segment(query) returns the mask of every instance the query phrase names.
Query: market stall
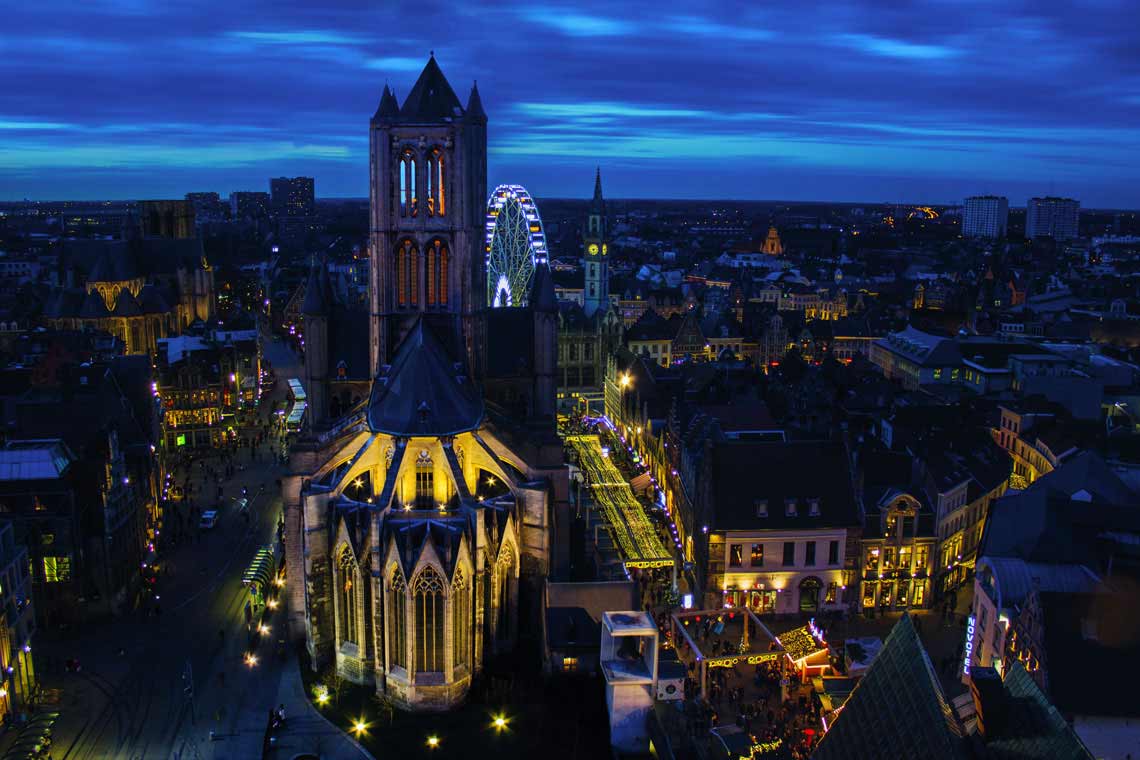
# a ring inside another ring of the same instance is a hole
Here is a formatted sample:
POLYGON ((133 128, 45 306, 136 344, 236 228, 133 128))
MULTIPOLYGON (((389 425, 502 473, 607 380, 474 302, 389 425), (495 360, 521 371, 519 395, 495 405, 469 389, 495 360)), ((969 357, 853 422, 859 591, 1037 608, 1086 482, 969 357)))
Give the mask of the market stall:
POLYGON ((716 610, 685 611, 672 614, 672 640, 682 654, 691 655, 698 671, 701 698, 707 698, 708 673, 710 669, 734 667, 739 664, 756 665, 767 662, 779 662, 784 652, 779 641, 759 619, 756 615, 746 608, 727 608, 716 610))

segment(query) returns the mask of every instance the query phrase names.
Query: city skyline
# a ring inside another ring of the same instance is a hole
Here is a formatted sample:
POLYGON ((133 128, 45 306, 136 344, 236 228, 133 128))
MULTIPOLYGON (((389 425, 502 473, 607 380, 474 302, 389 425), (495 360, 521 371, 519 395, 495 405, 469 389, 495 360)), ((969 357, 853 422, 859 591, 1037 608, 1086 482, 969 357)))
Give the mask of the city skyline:
POLYGON ((1140 162, 1135 118, 1140 102, 1136 52, 1128 42, 1124 4, 1101 3, 1090 9, 924 4, 896 11, 842 3, 818 10, 806 30, 796 7, 779 6, 729 19, 679 7, 618 13, 600 4, 430 7, 410 25, 388 6, 361 12, 348 3, 316 11, 299 4, 224 10, 209 2, 176 9, 130 0, 78 7, 47 3, 14 17, 2 41, 9 98, 1 111, 0 200, 180 197, 188 191, 264 190, 271 175, 314 175, 319 198, 366 195, 367 122, 387 81, 402 100, 432 50, 446 70, 477 78, 490 120, 489 183, 520 182, 538 197, 585 197, 595 166, 602 165, 610 197, 960 203, 965 196, 995 192, 1019 207, 1031 196, 1058 195, 1079 198, 1084 208, 1129 208, 1140 204, 1129 176, 1140 162))

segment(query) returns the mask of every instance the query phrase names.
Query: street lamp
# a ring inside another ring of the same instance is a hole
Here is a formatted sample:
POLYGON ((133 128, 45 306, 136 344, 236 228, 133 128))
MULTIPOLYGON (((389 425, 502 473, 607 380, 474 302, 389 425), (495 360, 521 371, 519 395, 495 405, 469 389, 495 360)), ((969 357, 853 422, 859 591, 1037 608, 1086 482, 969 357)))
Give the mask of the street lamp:
POLYGON ((427 738, 427 744, 430 750, 437 749, 440 743, 440 739, 436 735, 432 735, 427 738))
POLYGON ((254 653, 250 652, 245 654, 245 662, 249 668, 253 668, 257 663, 257 657, 254 653))
POLYGON ((492 724, 496 731, 500 732, 506 729, 508 725, 508 721, 503 715, 499 715, 494 717, 492 724))
MULTIPOLYGON (((358 718, 354 723, 352 730, 358 737, 366 732, 368 725, 362 718, 358 718)), ((327 701, 327 693, 325 696, 327 701)))

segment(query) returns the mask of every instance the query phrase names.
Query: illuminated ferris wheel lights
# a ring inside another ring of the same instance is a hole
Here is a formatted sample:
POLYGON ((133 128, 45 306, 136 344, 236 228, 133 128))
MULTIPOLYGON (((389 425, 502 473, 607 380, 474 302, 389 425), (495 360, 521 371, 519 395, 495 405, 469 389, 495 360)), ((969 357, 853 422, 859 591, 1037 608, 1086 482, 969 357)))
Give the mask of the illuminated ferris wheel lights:
POLYGON ((520 185, 499 185, 491 194, 488 201, 486 228, 487 304, 493 307, 526 306, 535 265, 547 261, 545 237, 539 212, 528 192, 520 185))

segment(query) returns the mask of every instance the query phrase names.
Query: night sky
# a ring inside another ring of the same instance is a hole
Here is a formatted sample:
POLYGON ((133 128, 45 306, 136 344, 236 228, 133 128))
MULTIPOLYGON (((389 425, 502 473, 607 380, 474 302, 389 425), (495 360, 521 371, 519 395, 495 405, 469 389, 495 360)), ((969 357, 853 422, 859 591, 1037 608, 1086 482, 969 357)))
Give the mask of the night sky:
POLYGON ((594 165, 601 165, 609 197, 643 197, 959 202, 965 194, 999 192, 1018 205, 1029 196, 1053 193, 1078 197, 1084 207, 1140 207, 1140 49, 1133 2, 880 2, 617 3, 586 0, 558 5, 505 1, 467 3, 261 0, 246 2, 52 0, 26 3, 5 14, 0 46, 0 199, 181 197, 187 191, 267 190, 270 175, 313 174, 319 196, 367 196, 367 126, 386 80, 405 96, 432 50, 463 103, 475 78, 489 115, 490 183, 520 182, 537 196, 586 196, 591 192, 594 165))

